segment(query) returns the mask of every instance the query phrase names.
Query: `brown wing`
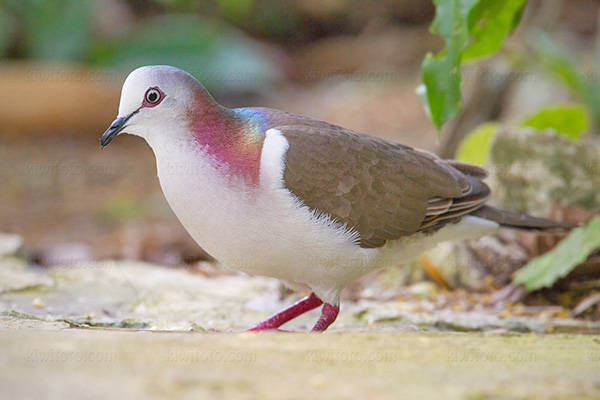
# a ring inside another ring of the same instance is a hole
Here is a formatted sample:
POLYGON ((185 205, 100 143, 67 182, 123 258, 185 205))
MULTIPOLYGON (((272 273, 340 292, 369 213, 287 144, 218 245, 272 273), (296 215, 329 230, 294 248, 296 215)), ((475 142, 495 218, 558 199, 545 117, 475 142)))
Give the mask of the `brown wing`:
POLYGON ((432 232, 482 206, 489 196, 489 188, 479 179, 485 175, 485 169, 453 161, 447 162, 430 153, 391 143, 319 121, 294 116, 293 125, 270 126, 282 132, 289 142, 284 173, 286 187, 310 208, 328 214, 334 219, 359 233, 361 246, 367 248, 381 247, 389 240, 394 240, 420 232, 432 232))

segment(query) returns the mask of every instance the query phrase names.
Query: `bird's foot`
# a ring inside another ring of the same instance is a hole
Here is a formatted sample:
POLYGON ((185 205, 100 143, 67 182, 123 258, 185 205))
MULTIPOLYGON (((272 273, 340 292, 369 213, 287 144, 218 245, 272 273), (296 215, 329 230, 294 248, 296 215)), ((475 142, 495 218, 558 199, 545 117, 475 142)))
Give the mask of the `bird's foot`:
POLYGON ((259 323, 255 326, 246 331, 256 331, 275 330, 285 323, 304 313, 320 306, 323 302, 312 292, 309 296, 295 303, 289 307, 278 313, 259 323))
POLYGON ((311 332, 321 332, 326 330, 336 319, 339 312, 339 305, 333 305, 325 303, 323 307, 321 316, 313 328, 311 332))

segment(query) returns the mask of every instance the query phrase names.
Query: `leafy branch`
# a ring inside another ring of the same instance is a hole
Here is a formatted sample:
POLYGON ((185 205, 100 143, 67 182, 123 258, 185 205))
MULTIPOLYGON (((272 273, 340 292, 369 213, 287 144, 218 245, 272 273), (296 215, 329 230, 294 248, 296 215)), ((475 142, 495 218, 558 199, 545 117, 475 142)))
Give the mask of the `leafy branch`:
POLYGON ((526 0, 434 0, 436 7, 436 16, 431 26, 431 32, 438 34, 445 40, 446 46, 441 52, 435 55, 428 53, 422 65, 422 78, 423 84, 419 89, 423 101, 437 129, 441 129, 446 122, 456 116, 462 105, 461 86, 462 79, 461 70, 462 63, 469 62, 491 55, 498 50, 506 38, 518 25, 526 0))

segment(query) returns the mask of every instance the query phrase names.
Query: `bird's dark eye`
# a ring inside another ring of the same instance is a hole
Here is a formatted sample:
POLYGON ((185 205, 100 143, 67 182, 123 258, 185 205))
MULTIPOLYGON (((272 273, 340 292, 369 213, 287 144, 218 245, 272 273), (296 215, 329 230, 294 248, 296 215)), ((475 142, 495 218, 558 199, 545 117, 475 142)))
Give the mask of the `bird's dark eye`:
POLYGON ((156 88, 151 88, 146 91, 145 98, 147 102, 151 104, 155 104, 159 102, 161 98, 161 92, 156 88))

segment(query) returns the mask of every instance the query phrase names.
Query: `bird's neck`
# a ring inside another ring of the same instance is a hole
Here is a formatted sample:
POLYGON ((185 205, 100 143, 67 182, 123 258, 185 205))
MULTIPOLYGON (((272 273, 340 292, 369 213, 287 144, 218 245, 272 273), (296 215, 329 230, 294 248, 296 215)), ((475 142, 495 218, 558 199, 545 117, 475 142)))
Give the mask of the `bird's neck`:
POLYGON ((193 132, 195 142, 203 149, 210 158, 215 168, 244 179, 245 182, 251 185, 258 185, 259 180, 261 151, 264 139, 264 132, 261 126, 263 117, 256 111, 249 109, 230 109, 220 106, 216 102, 209 107, 204 107, 200 110, 195 112, 191 119, 193 122, 191 127, 193 132))

